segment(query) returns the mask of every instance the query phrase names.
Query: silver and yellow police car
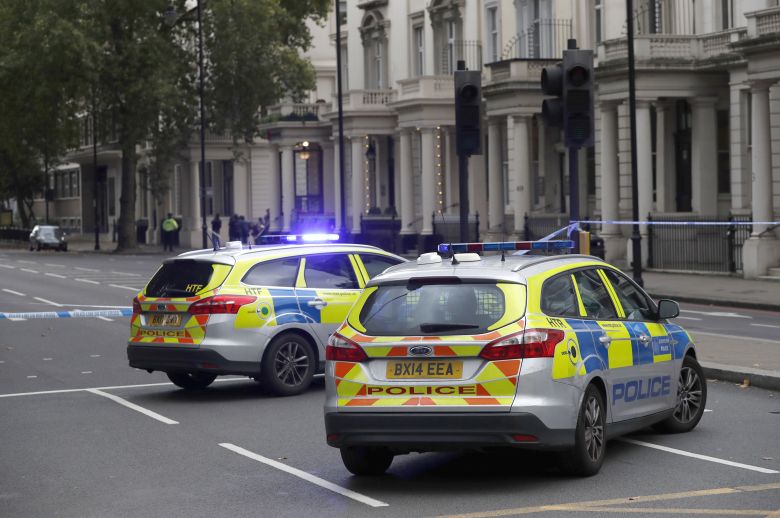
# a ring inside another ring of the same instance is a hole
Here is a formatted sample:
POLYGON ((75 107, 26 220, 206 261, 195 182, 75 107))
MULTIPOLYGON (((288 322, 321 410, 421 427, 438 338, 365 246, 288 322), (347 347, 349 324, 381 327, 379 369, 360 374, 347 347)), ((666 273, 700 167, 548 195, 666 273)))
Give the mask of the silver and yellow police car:
POLYGON ((166 260, 134 301, 127 350, 129 366, 150 371, 164 371, 173 383, 185 389, 202 389, 212 383, 218 375, 244 375, 257 379, 276 395, 293 395, 306 390, 315 373, 324 369, 326 343, 329 335, 338 327, 370 278, 405 259, 374 247, 318 241, 339 238, 332 235, 277 236, 273 244, 248 247, 233 241, 222 248, 189 252, 166 260))
POLYGON ((573 247, 572 241, 442 244, 439 252, 455 252, 450 258, 434 253, 389 269, 370 281, 327 347, 325 422, 328 445, 339 448, 346 469, 359 476, 385 473, 397 453, 507 447, 554 450, 566 472, 586 476, 599 471, 609 438, 652 425, 667 432, 686 432, 698 425, 706 403, 706 384, 690 334, 669 321, 680 313, 677 303, 668 299, 656 303, 623 272, 597 258, 583 255, 507 255, 483 257, 476 253, 488 250, 547 250, 573 247))

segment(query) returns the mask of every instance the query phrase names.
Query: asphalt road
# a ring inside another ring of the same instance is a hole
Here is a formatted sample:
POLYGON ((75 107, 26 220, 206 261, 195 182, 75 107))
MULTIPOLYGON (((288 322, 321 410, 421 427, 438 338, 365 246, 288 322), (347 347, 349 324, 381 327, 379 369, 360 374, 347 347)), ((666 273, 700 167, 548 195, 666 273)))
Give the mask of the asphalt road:
MULTIPOLYGON (((187 393, 167 383, 165 376, 129 369, 125 354, 127 318, 0 321, 0 513, 1 517, 314 516, 513 516, 533 513, 554 516, 591 516, 605 514, 650 516, 707 515, 767 515, 780 509, 780 393, 710 381, 707 411, 699 427, 689 434, 666 436, 646 431, 610 443, 602 473, 588 480, 560 475, 548 456, 523 453, 442 453, 414 454, 396 458, 387 475, 376 479, 352 477, 343 467, 338 452, 325 444, 322 414, 323 386, 320 379, 306 394, 292 398, 272 398, 249 379, 224 379, 203 392, 187 393)), ((27 312, 130 305, 131 298, 160 263, 160 256, 75 255, 1 250, 0 255, 0 312, 27 312)), ((779 325, 780 318, 772 313, 685 305, 682 316, 701 320, 680 320, 686 328, 721 325, 727 334, 777 338, 773 328, 750 324, 779 325)))

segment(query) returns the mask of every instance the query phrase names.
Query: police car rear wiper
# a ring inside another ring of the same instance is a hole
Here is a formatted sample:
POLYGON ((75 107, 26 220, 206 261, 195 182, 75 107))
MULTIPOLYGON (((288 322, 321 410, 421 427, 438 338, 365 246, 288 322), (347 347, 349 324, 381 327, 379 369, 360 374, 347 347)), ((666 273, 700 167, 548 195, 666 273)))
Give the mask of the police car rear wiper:
POLYGON ((452 323, 423 323, 419 325, 421 332, 427 333, 439 331, 451 330, 464 329, 472 329, 479 328, 481 325, 474 324, 452 323))
POLYGON ((195 294, 191 292, 186 290, 173 288, 167 288, 164 290, 165 296, 177 295, 181 295, 189 297, 190 296, 194 295, 195 294))

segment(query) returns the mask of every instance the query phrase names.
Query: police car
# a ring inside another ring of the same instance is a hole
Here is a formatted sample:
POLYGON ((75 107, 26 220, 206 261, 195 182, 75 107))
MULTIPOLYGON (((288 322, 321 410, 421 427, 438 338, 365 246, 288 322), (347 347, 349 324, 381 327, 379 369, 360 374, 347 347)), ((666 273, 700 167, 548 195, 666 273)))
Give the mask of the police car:
POLYGON ((476 253, 491 250, 548 250, 572 247, 571 241, 439 245, 439 252, 456 252, 450 257, 424 253, 417 261, 393 267, 370 281, 327 347, 325 422, 328 445, 339 448, 346 469, 357 475, 383 474, 397 454, 427 451, 511 447, 557 451, 564 471, 581 475, 594 475, 602 465, 607 439, 652 425, 667 432, 686 432, 698 425, 706 403, 706 384, 690 335, 670 320, 680 313, 676 301, 662 300, 657 304, 637 285, 617 269, 597 258, 581 255, 509 255, 482 257, 476 253))
POLYGON ((403 262, 402 258, 371 246, 316 242, 338 235, 271 236, 274 244, 246 247, 239 242, 228 243, 224 248, 189 252, 166 260, 141 293, 134 299, 127 353, 130 366, 141 369, 166 372, 171 382, 185 389, 204 389, 219 375, 238 374, 255 378, 277 395, 292 395, 304 391, 309 385, 315 372, 324 370, 326 339, 343 320, 368 280, 387 268, 403 262))

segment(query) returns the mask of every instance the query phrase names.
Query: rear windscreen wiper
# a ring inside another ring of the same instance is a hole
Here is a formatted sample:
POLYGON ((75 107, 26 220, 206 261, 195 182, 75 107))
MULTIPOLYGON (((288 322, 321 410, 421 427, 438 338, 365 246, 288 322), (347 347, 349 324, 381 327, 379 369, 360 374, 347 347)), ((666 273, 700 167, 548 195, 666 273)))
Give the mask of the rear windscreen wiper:
POLYGON ((439 331, 453 330, 462 329, 472 329, 479 328, 481 325, 474 324, 452 323, 423 323, 419 325, 421 332, 427 333, 439 331))

